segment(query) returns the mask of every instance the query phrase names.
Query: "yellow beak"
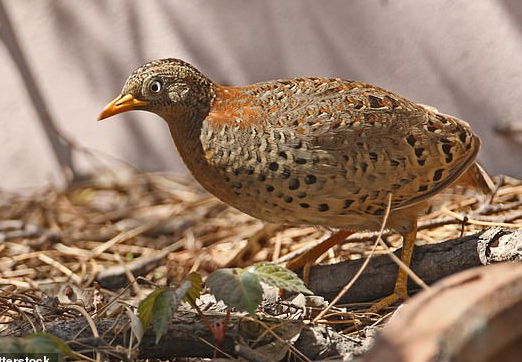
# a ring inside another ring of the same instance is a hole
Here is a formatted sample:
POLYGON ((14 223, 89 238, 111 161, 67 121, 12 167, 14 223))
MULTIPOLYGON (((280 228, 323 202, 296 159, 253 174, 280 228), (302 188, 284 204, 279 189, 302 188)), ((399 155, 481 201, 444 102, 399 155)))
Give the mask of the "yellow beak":
POLYGON ((136 107, 143 106, 149 104, 149 102, 136 99, 133 95, 129 94, 124 95, 120 95, 106 106, 98 118, 98 121, 100 121, 111 116, 131 110, 136 109, 136 107))

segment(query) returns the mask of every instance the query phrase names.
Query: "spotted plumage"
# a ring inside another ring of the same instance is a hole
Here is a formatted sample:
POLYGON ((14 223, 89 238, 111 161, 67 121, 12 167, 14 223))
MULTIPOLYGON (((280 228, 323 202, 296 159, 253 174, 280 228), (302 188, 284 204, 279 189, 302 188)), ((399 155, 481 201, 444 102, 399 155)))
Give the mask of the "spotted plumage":
POLYGON ((469 170, 477 185, 487 189, 487 182, 474 162, 480 146, 479 140, 471 131, 467 123, 456 118, 438 113, 435 109, 417 104, 381 88, 359 82, 335 78, 304 78, 277 80, 238 87, 226 87, 215 84, 188 63, 175 59, 164 59, 145 64, 130 76, 119 97, 106 108, 101 118, 132 109, 140 109, 154 112, 165 119, 180 154, 196 179, 210 192, 228 204, 255 217, 268 221, 300 225, 318 225, 356 230, 379 229, 391 193, 391 211, 388 226, 406 235, 416 232, 416 217, 429 203, 430 198, 457 181, 469 170))
POLYGON ((416 204, 443 189, 457 179, 473 162, 479 148, 479 139, 470 132, 468 124, 453 117, 441 115, 382 89, 362 83, 337 79, 304 78, 260 83, 244 87, 230 88, 215 86, 209 114, 203 121, 199 138, 204 157, 198 160, 193 159, 187 164, 202 162, 215 175, 210 179, 198 180, 211 192, 240 210, 267 221, 297 224, 313 224, 356 229, 375 228, 380 223, 382 212, 386 207, 386 194, 393 193, 392 209, 402 209, 416 204), (281 203, 280 198, 295 199, 299 191, 308 194, 306 206, 293 202, 281 203), (243 184, 242 190, 235 190, 229 186, 239 181, 243 184), (351 196, 355 201, 345 208, 347 196, 351 196), (259 202, 251 202, 253 196, 261 197, 259 202), (260 175, 268 189, 259 184, 260 175), (238 171, 232 174, 231 167, 238 171))

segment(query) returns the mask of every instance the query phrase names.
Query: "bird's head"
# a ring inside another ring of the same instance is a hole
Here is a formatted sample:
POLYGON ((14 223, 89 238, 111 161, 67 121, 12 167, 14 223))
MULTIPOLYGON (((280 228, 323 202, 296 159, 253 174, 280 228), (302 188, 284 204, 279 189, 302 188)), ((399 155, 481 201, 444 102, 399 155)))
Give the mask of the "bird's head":
POLYGON ((212 96, 212 82, 195 68, 191 65, 178 59, 169 58, 153 61, 145 64, 133 72, 126 82, 119 96, 107 105, 97 120, 102 120, 111 116, 131 110, 143 110, 155 113, 170 122, 189 117, 197 116, 208 111, 212 96))

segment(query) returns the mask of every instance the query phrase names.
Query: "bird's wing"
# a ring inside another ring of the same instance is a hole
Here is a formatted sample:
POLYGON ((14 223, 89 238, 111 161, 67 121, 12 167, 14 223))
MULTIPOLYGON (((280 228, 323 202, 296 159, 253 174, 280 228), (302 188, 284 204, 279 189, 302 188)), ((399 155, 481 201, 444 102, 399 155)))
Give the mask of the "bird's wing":
POLYGON ((269 132, 275 133, 280 132, 285 139, 280 148, 291 147, 293 152, 288 153, 307 162, 301 167, 294 167, 294 176, 303 178, 307 175, 329 175, 322 188, 333 199, 353 199, 353 208, 381 213, 390 192, 393 196, 392 209, 399 209, 415 204, 439 192, 458 178, 473 162, 480 146, 479 140, 471 131, 467 123, 453 117, 437 113, 432 109, 416 104, 385 90, 362 83, 333 79, 298 79, 281 82, 279 92, 269 92, 267 96, 276 98, 265 100, 264 109, 269 109, 262 124, 271 124, 269 132))

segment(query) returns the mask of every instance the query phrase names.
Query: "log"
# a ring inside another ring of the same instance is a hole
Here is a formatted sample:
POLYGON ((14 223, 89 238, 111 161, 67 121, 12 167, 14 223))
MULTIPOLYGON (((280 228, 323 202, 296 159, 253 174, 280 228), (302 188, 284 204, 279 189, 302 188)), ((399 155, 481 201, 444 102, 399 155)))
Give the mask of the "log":
MULTIPOLYGON (((228 324, 224 342, 220 349, 224 353, 235 356, 239 354, 249 357, 255 356, 270 361, 277 361, 283 358, 291 344, 303 355, 312 360, 336 356, 351 358, 368 350, 371 344, 370 338, 365 341, 361 339, 342 336, 329 327, 311 325, 298 320, 284 320, 267 317, 260 319, 265 325, 284 339, 286 343, 279 343, 269 332, 255 344, 255 348, 245 342, 257 341, 267 328, 249 318, 232 314, 228 324)), ((156 345, 154 333, 150 329, 145 333, 136 353, 140 359, 168 359, 185 356, 209 358, 214 355, 213 337, 199 316, 193 312, 183 311, 176 314, 166 333, 156 345)), ((94 338, 90 328, 84 318, 79 318, 47 323, 46 331, 66 341, 73 350, 91 353, 96 350, 116 352, 115 348, 108 348, 109 341, 112 346, 128 347, 130 338, 126 321, 109 318, 95 320, 100 338, 94 338)), ((223 314, 206 314, 211 323, 223 320, 223 314)), ((123 347, 117 350, 128 352, 123 347)))
MULTIPOLYGON (((449 275, 474 267, 496 262, 519 260, 522 247, 522 230, 513 230, 495 227, 461 238, 453 239, 437 244, 431 244, 415 247, 411 264, 411 268, 426 284, 431 284, 449 275)), ((384 297, 392 292, 399 266, 387 255, 381 255, 371 259, 365 270, 356 282, 338 303, 355 303, 372 301, 384 297)), ((365 259, 348 261, 330 265, 322 265, 311 268, 309 288, 317 295, 323 296, 327 300, 331 301, 354 276, 360 268, 365 259)), ((413 292, 420 288, 409 280, 409 291, 413 292)), ((400 249, 394 253, 400 256, 400 249)))

